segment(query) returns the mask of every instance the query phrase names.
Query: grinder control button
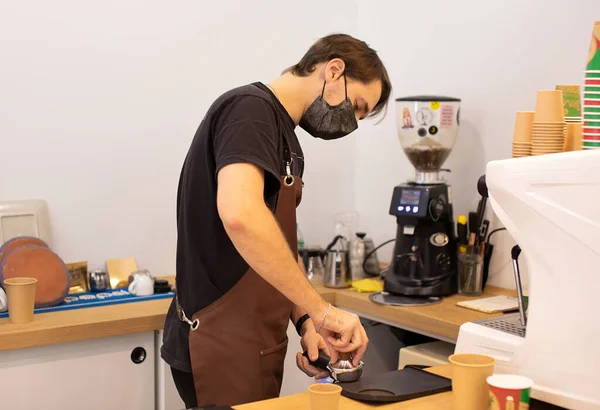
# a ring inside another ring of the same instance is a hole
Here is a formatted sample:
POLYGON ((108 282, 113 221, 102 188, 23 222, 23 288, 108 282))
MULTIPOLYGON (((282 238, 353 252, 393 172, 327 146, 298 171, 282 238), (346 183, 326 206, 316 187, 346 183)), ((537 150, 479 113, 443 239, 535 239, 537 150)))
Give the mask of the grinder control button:
POLYGON ((434 233, 430 238, 430 243, 435 246, 438 247, 442 247, 448 244, 449 239, 447 235, 446 234, 442 232, 437 232, 439 233, 434 233))

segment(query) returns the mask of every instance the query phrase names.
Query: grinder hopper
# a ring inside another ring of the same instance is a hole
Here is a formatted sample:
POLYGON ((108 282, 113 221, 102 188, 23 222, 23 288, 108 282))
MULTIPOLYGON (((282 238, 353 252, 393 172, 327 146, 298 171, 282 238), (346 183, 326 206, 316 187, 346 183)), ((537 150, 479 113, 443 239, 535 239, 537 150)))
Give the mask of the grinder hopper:
POLYGON ((421 95, 419 96, 396 98, 397 122, 397 130, 399 139, 405 153, 416 170, 416 177, 414 182, 422 184, 434 184, 443 182, 439 176, 439 172, 443 164, 450 154, 454 145, 458 131, 460 116, 460 99, 451 97, 421 95))

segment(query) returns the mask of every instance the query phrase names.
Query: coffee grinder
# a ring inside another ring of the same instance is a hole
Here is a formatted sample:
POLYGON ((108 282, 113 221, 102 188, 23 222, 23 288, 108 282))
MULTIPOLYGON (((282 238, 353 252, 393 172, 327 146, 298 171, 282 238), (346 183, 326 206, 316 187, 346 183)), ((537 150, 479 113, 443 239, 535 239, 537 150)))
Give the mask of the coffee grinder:
POLYGON ((459 125, 460 99, 440 96, 415 96, 396 99, 398 137, 406 155, 416 170, 415 178, 394 188, 389 213, 397 218, 397 233, 392 261, 384 276, 384 291, 375 302, 389 304, 406 305, 435 303, 445 296, 457 293, 457 244, 451 199, 451 187, 440 177, 441 167, 450 154, 455 142, 459 125))

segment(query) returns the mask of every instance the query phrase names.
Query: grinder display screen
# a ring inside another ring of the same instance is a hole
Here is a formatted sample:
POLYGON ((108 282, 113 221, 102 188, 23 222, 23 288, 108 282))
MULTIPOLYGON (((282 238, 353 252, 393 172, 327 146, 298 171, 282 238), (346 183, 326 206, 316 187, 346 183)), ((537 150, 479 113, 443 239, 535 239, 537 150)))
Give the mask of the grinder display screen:
POLYGON ((421 191, 417 190, 403 190, 401 195, 400 202, 401 205, 418 205, 420 197, 421 191))

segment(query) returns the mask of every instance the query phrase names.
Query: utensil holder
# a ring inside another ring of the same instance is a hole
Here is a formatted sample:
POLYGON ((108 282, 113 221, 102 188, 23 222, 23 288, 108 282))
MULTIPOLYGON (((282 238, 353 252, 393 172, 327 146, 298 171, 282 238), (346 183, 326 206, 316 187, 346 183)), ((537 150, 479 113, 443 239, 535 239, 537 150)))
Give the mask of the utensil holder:
POLYGON ((459 294, 467 296, 479 296, 482 294, 483 284, 482 256, 478 253, 458 253, 458 286, 459 294))

